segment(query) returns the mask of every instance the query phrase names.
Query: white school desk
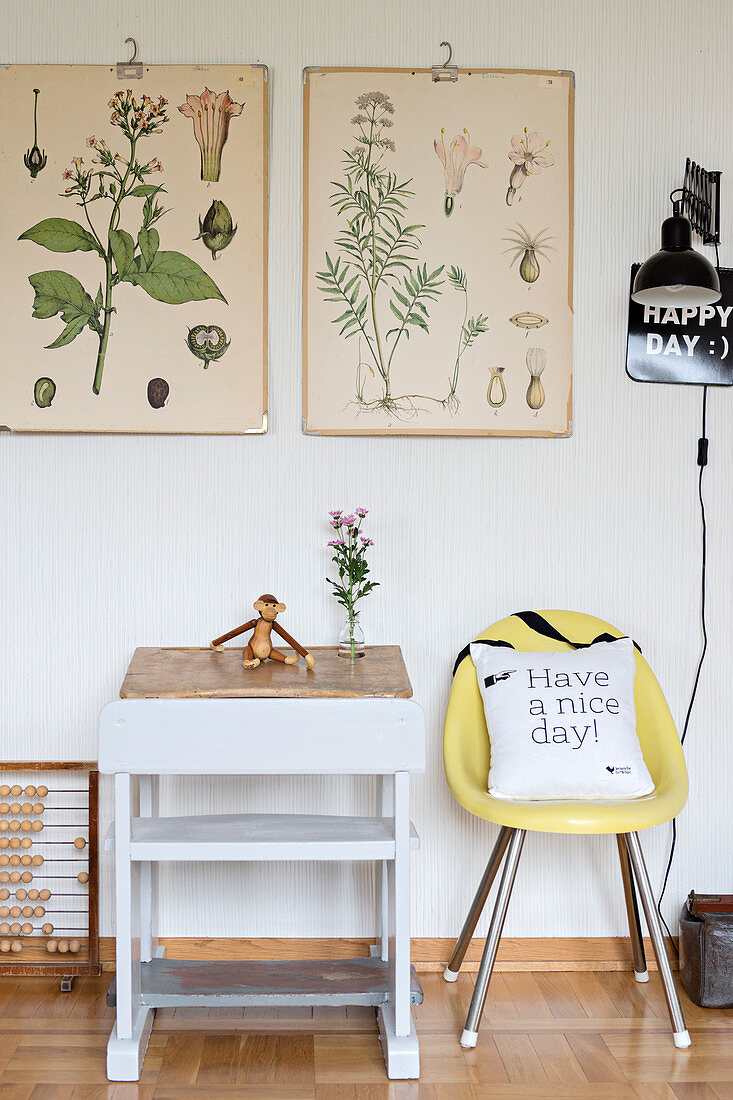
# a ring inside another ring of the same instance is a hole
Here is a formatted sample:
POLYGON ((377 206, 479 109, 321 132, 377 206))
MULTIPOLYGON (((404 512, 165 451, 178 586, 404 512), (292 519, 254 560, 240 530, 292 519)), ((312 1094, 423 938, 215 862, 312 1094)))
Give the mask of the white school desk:
POLYGON ((410 1009, 423 995, 410 961, 409 852, 420 843, 409 818, 410 774, 425 771, 424 713, 414 700, 399 646, 369 647, 365 657, 353 662, 338 658, 336 649, 314 649, 315 670, 266 662, 254 670, 242 670, 240 649, 137 649, 117 700, 102 709, 99 728, 99 772, 115 776, 115 820, 105 847, 115 851, 116 947, 116 1020, 107 1047, 107 1071, 110 1081, 139 1080, 156 1007, 187 1006, 374 1005, 389 1078, 416 1078, 419 1074, 418 1042, 410 1009), (350 960, 185 962, 166 958, 155 937, 155 866, 160 861, 379 860, 376 943, 370 957, 350 960), (237 774, 368 774, 380 777, 379 807, 374 817, 271 814, 159 817, 158 776, 237 774))

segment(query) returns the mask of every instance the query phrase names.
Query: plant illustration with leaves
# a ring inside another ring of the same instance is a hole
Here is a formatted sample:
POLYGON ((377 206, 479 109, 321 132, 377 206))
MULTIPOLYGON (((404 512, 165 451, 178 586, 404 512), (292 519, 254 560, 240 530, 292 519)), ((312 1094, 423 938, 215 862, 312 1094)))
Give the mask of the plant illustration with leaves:
POLYGON ((97 337, 98 345, 92 389, 96 395, 100 392, 114 306, 114 290, 121 282, 140 287, 152 298, 162 303, 179 304, 207 299, 226 300, 216 284, 197 263, 177 251, 161 251, 157 224, 166 212, 159 199, 166 189, 149 181, 150 176, 163 170, 157 156, 144 163, 139 157, 138 144, 143 139, 163 132, 163 125, 168 122, 165 97, 155 101, 143 94, 139 104, 129 90, 117 92, 108 105, 112 110, 110 123, 120 129, 130 146, 126 157, 110 150, 104 139, 88 138, 87 147, 95 152, 91 164, 100 166, 86 168, 82 157, 72 158, 73 167, 63 172, 63 179, 70 182, 62 197, 73 199, 82 210, 88 227, 78 222, 56 217, 45 219, 24 232, 19 239, 32 241, 56 253, 79 251, 96 253, 103 266, 103 276, 94 299, 73 274, 58 270, 41 271, 28 277, 35 293, 32 316, 46 319, 59 314, 66 327, 48 348, 60 348, 72 342, 86 327, 97 337), (135 238, 120 226, 123 202, 129 206, 128 200, 143 200, 140 227, 135 238), (94 202, 111 206, 103 231, 93 219, 94 202))
POLYGON ((419 257, 421 224, 408 224, 408 204, 415 194, 409 189, 412 179, 401 181, 386 163, 387 155, 397 151, 388 131, 393 127, 394 106, 387 95, 378 91, 361 94, 356 100, 357 113, 351 120, 357 145, 349 152, 344 150, 344 182, 332 181, 331 205, 343 223, 334 243, 338 253, 334 258, 326 251, 324 270, 315 273, 324 300, 338 304, 340 312, 333 322, 345 340, 357 335, 359 348, 356 382, 356 404, 364 411, 383 411, 397 416, 417 414, 421 402, 433 402, 453 413, 458 409, 457 390, 461 356, 488 327, 484 314, 468 320, 468 283, 464 272, 451 267, 447 281, 467 299, 456 359, 450 379, 448 395, 442 398, 420 393, 394 393, 393 374, 397 350, 417 331, 429 334, 430 306, 441 297, 446 280, 444 263, 431 270, 419 257), (371 399, 366 396, 366 368, 379 385, 378 395, 371 399), (393 324, 387 329, 388 316, 393 324))

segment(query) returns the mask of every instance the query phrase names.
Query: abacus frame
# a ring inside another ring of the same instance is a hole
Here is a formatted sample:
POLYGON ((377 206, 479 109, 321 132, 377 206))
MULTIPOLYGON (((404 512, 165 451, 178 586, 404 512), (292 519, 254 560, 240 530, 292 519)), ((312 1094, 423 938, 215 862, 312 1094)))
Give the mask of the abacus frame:
POLYGON ((62 981, 62 991, 70 991, 72 979, 78 976, 99 975, 102 971, 99 955, 98 811, 98 794, 99 774, 96 762, 68 761, 0 761, 0 775, 16 772, 86 772, 88 781, 88 949, 86 961, 75 962, 66 956, 61 959, 49 957, 49 962, 35 960, 31 963, 21 961, 13 962, 4 958, 0 960, 0 976, 20 975, 61 977, 62 981))

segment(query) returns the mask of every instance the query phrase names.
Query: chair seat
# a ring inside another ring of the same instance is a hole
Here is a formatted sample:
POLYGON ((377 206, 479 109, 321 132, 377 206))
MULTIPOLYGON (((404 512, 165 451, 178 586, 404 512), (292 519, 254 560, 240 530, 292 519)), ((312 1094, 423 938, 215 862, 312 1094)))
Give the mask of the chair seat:
MULTIPOLYGON (((469 657, 462 661, 456 673, 445 719, 444 758, 446 777, 454 797, 471 814, 500 825, 526 830, 560 833, 625 833, 644 829, 670 820, 682 810, 688 795, 688 780, 684 757, 674 722, 659 684, 642 655, 635 651, 636 662, 635 695, 638 734, 645 761, 656 787, 652 793, 637 799, 612 801, 528 801, 497 799, 488 793, 490 743, 475 668, 469 657)), ((479 638, 509 641, 517 650, 556 651, 571 648, 536 633, 515 617, 506 618, 482 633, 479 638)), ((564 636, 576 641, 588 642, 604 632, 620 636, 618 629, 602 620, 576 612, 546 610, 542 613, 564 636)))

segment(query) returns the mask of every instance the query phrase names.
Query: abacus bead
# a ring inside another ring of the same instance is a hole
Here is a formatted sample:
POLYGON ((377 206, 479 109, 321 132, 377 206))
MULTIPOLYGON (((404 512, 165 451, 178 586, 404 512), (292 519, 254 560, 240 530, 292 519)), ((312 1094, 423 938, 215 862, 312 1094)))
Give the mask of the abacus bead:
POLYGON ((24 936, 30 936, 33 931, 33 925, 30 923, 23 923, 21 931, 24 936))
POLYGON ((21 930, 21 925, 17 922, 13 922, 10 926, 10 931, 12 935, 19 935, 21 930))
POLYGON ((40 802, 34 804, 32 808, 33 813, 39 815, 44 812, 44 805, 40 802))
POLYGON ((8 831, 9 827, 9 822, 4 819, 0 821, 0 832, 4 832, 8 831))
POLYGON ((21 831, 26 832, 31 831, 32 826, 32 822, 29 820, 23 820, 21 823, 21 831))
MULTIPOLYGON (((20 846, 24 849, 29 849, 32 845, 33 842, 31 837, 23 837, 20 842, 20 846)), ((17 841, 17 838, 13 838, 14 841, 17 841)), ((11 844, 13 843, 11 840, 11 844)), ((16 846, 18 846, 16 842, 16 846)))
POLYGON ((3 835, 0 839, 0 849, 6 849, 9 845, 9 839, 3 835))
POLYGON ((26 871, 21 874, 20 878, 24 883, 28 883, 32 881, 33 877, 32 872, 26 871))
POLYGON ((4 923, 0 923, 0 934, 5 935, 10 934, 10 925, 6 922, 2 922, 4 923))
POLYGON ((8 814, 10 811, 10 805, 6 802, 2 802, 4 803, 0 803, 0 814, 8 814))
POLYGON ((39 898, 42 900, 48 900, 51 896, 51 892, 48 888, 43 888, 39 893, 39 898))
POLYGON ((9 880, 9 872, 5 871, 1 872, 0 873, 0 882, 8 882, 9 880))
POLYGON ((28 899, 33 900, 37 900, 39 897, 39 891, 36 889, 32 889, 27 892, 28 899))
POLYGON ((17 871, 11 872, 9 877, 11 882, 16 883, 21 881, 21 873, 17 871))
POLYGON ((16 820, 11 820, 9 827, 11 832, 18 832, 21 827, 21 823, 16 820))
POLYGON ((27 896, 27 890, 21 888, 21 889, 17 890, 15 894, 16 899, 21 900, 25 900, 27 896))
POLYGON ((17 917, 21 915, 21 909, 17 906, 13 906, 10 910, 10 915, 13 917, 17 917))
POLYGON ((22 794, 22 788, 19 784, 14 784, 10 789, 10 794, 16 797, 22 794))
POLYGON ((57 951, 57 941, 53 940, 48 940, 46 944, 46 949, 49 953, 53 953, 57 951))
POLYGON ((88 872, 82 871, 77 875, 77 879, 79 883, 84 884, 88 882, 89 876, 88 872))
POLYGON ((9 858, 7 855, 4 855, 0 856, 0 865, 3 866, 7 866, 9 862, 9 858))
POLYGON ((9 953, 11 944, 9 940, 5 940, 0 941, 0 952, 5 953, 9 953))
POLYGON ((83 850, 86 846, 86 840, 82 837, 77 837, 74 841, 74 846, 79 850, 83 850))
POLYGON ((21 814, 27 815, 31 813, 33 809, 32 804, 28 802, 24 802, 21 806, 21 814))
POLYGON ((72 953, 77 953, 80 951, 81 945, 79 940, 70 940, 69 943, 69 951, 72 953))
POLYGON ((14 854, 9 857, 9 861, 12 866, 16 867, 21 864, 21 857, 16 854, 14 854))
POLYGON ((58 951, 61 953, 67 953, 69 949, 69 944, 67 940, 63 939, 59 940, 58 947, 58 951))
POLYGON ((32 864, 35 866, 40 866, 44 863, 43 855, 37 854, 32 857, 32 864))
POLYGON ((18 941, 12 941, 11 944, 11 951, 15 953, 20 953, 22 950, 22 944, 18 941))
POLYGON ((15 802, 10 805, 10 813, 14 815, 20 814, 21 810, 21 805, 17 802, 15 802))
POLYGON ((44 785, 40 785, 37 789, 36 794, 41 798, 45 797, 48 793, 48 788, 44 785))
POLYGON ((41 932, 42 931, 44 935, 48 936, 53 933, 53 926, 51 923, 47 923, 42 926, 41 932))
POLYGON ((36 794, 36 790, 35 786, 30 785, 26 787, 24 792, 27 797, 32 797, 36 794))
POLYGON ((5 784, 0 787, 0 796, 6 796, 10 794, 10 787, 5 784))
POLYGON ((36 906, 33 911, 34 917, 40 918, 44 916, 46 911, 44 907, 40 906, 36 906))
POLYGON ((9 843, 11 848, 15 849, 19 848, 21 843, 19 837, 14 836, 10 838, 9 843))
POLYGON ((24 906, 21 914, 25 917, 29 917, 33 915, 33 906, 24 906))
POLYGON ((4 918, 10 915, 10 910, 8 906, 0 906, 0 917, 4 918))
POLYGON ((7 900, 10 895, 10 891, 6 888, 0 889, 0 900, 7 900))
POLYGON ((43 822, 37 819, 32 822, 32 828, 34 832, 40 832, 43 828, 43 822))
POLYGON ((30 855, 23 855, 20 859, 20 864, 24 866, 30 866, 32 862, 32 859, 30 855))

